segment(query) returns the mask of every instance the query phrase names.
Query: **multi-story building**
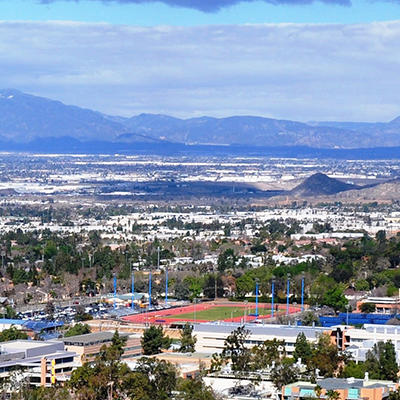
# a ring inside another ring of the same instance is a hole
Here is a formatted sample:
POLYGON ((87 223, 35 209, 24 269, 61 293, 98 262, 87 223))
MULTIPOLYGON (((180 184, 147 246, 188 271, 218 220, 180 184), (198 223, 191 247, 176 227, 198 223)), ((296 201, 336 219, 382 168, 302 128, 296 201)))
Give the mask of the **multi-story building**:
MULTIPOLYGON (((262 344, 264 341, 276 339, 285 341, 285 351, 288 356, 292 355, 297 337, 302 331, 309 342, 316 342, 321 334, 326 333, 332 335, 332 330, 320 327, 293 326, 287 325, 276 325, 270 324, 266 325, 248 324, 244 326, 249 330, 249 335, 246 340, 246 344, 250 347, 254 345, 262 344)), ((208 353, 221 352, 224 347, 224 343, 227 337, 236 329, 242 325, 237 323, 202 323, 194 326, 194 333, 197 338, 196 347, 196 351, 202 353, 208 353)), ((334 333, 333 341, 336 337, 334 333)))
POLYGON ((75 366, 74 359, 76 355, 74 352, 66 351, 62 342, 26 340, 15 340, 1 343, 0 348, 0 379, 5 380, 9 378, 14 374, 20 381, 24 381, 33 386, 49 386, 57 382, 64 382, 69 379, 70 374, 75 366))
MULTIPOLYGON (((99 354, 101 349, 104 345, 108 346, 112 344, 113 331, 104 331, 102 332, 92 333, 64 338, 60 339, 60 340, 65 346, 67 350, 75 353, 76 357, 75 361, 79 366, 87 362, 92 362, 99 354)), ((127 339, 124 349, 124 353, 122 358, 128 358, 135 357, 142 354, 141 337, 139 334, 130 334, 121 332, 120 336, 127 339)))

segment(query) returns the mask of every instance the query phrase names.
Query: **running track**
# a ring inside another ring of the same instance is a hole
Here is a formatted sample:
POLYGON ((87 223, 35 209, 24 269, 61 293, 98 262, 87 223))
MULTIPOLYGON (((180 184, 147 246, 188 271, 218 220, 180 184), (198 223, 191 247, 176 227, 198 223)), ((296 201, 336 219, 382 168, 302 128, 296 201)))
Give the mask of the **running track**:
MULTIPOLYGON (((231 307, 243 308, 248 307, 251 314, 255 312, 255 304, 233 303, 222 303, 206 302, 208 303, 203 303, 181 307, 162 310, 158 310, 124 317, 122 319, 128 322, 140 324, 146 323, 153 324, 164 324, 168 325, 172 323, 185 321, 192 322, 208 322, 208 320, 179 318, 179 314, 184 314, 198 312, 217 307, 231 307), (176 318, 171 318, 171 316, 176 316, 176 318)), ((286 312, 286 304, 279 304, 279 308, 278 312, 275 311, 274 316, 279 315, 284 315, 286 312)), ((238 317, 224 319, 225 322, 240 322, 244 319, 243 315, 238 317)), ((289 306, 289 313, 295 313, 300 311, 300 306, 289 306)), ((270 310, 270 304, 263 304, 259 303, 259 309, 270 310)), ((247 315, 246 322, 249 322, 255 319, 255 316, 247 315)), ((259 316, 259 319, 266 319, 271 317, 271 315, 259 316)))

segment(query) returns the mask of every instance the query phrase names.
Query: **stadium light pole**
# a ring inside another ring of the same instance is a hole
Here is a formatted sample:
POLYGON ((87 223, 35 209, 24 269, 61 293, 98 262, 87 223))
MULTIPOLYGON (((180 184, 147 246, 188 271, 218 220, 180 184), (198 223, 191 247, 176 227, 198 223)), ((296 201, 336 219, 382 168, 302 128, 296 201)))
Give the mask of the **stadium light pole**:
POLYGON ((303 272, 302 276, 301 285, 301 311, 303 314, 304 310, 304 291, 305 277, 303 272))
POLYGON ((289 313, 289 305, 290 289, 290 274, 288 274, 287 281, 287 293, 286 310, 286 314, 288 317, 289 313))
POLYGON ((167 307, 168 303, 168 265, 166 264, 165 268, 166 280, 165 297, 165 304, 167 307))
POLYGON ((276 281, 272 280, 271 287, 271 298, 272 296, 271 303, 271 318, 274 318, 274 296, 275 286, 275 282, 276 281))
POLYGON ((131 300, 131 308, 133 311, 134 307, 134 279, 133 262, 131 265, 131 291, 132 295, 131 300))
POLYGON ((152 286, 152 271, 150 266, 149 279, 149 287, 148 291, 149 299, 149 304, 148 308, 150 311, 151 306, 151 302, 152 286))
POLYGON ((256 313, 256 319, 258 319, 258 297, 259 281, 257 277, 256 282, 256 289, 255 287, 256 294, 255 292, 256 298, 256 310, 255 315, 256 313))
POLYGON ((114 309, 116 309, 116 305, 117 289, 117 278, 115 272, 114 275, 114 309))

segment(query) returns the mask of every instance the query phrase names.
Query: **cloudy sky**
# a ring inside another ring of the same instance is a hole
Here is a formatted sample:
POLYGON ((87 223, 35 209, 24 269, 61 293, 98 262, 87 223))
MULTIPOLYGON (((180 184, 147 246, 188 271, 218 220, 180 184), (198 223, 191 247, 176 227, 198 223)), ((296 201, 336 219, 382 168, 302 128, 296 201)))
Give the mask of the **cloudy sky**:
POLYGON ((164 113, 182 117, 206 115, 223 116, 242 114, 301 120, 345 120, 386 121, 400 115, 400 1, 328 0, 317 2, 309 0, 270 0, 266 1, 214 0, 103 0, 71 1, 43 0, 0 0, 0 87, 16 89, 112 114, 129 116, 143 112, 164 113))

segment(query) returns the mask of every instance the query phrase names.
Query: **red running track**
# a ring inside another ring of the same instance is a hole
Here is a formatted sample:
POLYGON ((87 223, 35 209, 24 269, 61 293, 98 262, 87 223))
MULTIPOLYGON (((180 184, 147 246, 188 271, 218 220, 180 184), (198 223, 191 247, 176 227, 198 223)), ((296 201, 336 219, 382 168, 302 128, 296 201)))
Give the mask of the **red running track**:
MULTIPOLYGON (((122 319, 128 322, 140 324, 146 323, 153 324, 165 324, 167 325, 178 322, 208 322, 210 320, 179 318, 179 315, 198 312, 218 307, 234 307, 243 308, 248 307, 253 313, 255 309, 255 304, 233 303, 220 303, 208 302, 206 303, 202 303, 175 308, 162 310, 158 310, 124 317, 122 319), (176 318, 171 318, 171 316, 176 316, 176 318)), ((286 312, 286 305, 280 303, 278 312, 275 311, 275 315, 284 315, 286 312)), ((242 316, 232 318, 228 318, 223 321, 227 322, 242 322, 244 317, 242 316)), ((300 306, 289 306, 289 313, 295 313, 300 311, 300 306)), ((259 304, 259 308, 261 308, 270 310, 270 304, 259 304)), ((254 321, 255 316, 247 315, 246 322, 254 321)), ((270 315, 259 316, 259 320, 267 319, 271 317, 270 315)))

